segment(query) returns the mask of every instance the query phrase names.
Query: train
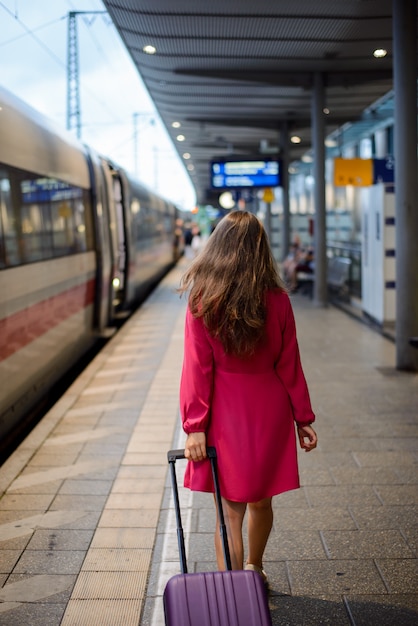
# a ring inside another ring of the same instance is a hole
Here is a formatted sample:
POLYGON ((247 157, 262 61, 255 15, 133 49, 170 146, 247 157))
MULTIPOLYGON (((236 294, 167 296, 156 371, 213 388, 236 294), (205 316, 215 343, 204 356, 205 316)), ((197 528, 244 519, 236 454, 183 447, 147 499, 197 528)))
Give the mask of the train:
POLYGON ((125 170, 81 142, 5 89, 0 87, 0 449, 7 443, 36 404, 101 338, 109 337, 120 324, 177 261, 182 254, 181 239, 178 234, 181 211, 176 205, 159 196, 137 181, 125 170))

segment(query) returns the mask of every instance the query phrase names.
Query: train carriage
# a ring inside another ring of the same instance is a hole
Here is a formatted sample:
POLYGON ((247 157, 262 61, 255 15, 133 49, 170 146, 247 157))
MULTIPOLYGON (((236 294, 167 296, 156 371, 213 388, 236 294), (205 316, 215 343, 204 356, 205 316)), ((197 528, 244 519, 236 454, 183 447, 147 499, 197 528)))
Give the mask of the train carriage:
POLYGON ((80 143, 8 92, 0 87, 0 438, 0 449, 27 412, 64 373, 91 348, 99 336, 108 336, 121 312, 129 311, 173 263, 173 238, 177 208, 147 190, 109 160, 80 143))

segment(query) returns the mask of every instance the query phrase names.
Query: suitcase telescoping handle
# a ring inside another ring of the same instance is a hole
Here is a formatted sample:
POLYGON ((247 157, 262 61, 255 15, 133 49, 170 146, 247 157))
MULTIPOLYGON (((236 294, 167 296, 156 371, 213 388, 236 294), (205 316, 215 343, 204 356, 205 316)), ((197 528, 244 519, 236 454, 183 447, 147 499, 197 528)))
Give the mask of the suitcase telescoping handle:
MULTIPOLYGON (((181 573, 187 573, 187 564, 184 537, 181 515, 178 488, 177 483, 175 466, 176 460, 185 458, 184 449, 178 450, 171 450, 167 453, 168 461, 170 466, 172 487, 175 507, 177 528, 177 536, 180 559, 181 573)), ((207 455, 211 463, 215 492, 215 497, 219 520, 221 538, 226 569, 231 570, 232 568, 226 528, 220 491, 218 474, 216 448, 209 446, 206 449, 207 455)))

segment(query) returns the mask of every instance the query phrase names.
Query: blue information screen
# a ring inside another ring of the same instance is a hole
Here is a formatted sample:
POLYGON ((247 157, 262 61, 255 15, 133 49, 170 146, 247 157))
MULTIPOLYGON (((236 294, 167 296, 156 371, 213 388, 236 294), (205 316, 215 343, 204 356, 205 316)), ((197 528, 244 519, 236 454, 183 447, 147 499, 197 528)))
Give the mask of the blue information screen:
POLYGON ((261 160, 223 161, 213 161, 211 164, 211 182, 213 188, 222 189, 256 188, 275 187, 280 186, 280 172, 279 161, 271 159, 261 160))
POLYGON ((71 186, 58 180, 46 178, 40 178, 38 179, 30 179, 21 181, 21 190, 24 203, 46 203, 77 199, 82 197, 82 190, 76 187, 71 186))

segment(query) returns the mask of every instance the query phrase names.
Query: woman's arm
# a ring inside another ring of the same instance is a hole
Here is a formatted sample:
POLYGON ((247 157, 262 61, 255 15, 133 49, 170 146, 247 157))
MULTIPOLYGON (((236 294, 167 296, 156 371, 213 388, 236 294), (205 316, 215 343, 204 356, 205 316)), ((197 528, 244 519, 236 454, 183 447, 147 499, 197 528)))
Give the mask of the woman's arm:
POLYGON ((186 443, 186 457, 195 460, 200 460, 206 456, 206 433, 209 423, 212 396, 213 378, 213 352, 203 322, 201 318, 195 318, 187 308, 185 327, 183 364, 180 387, 180 409, 183 427, 188 437, 186 443))
POLYGON ((287 295, 284 295, 285 300, 284 323, 282 330, 282 349, 276 365, 276 372, 288 392, 293 411, 294 419, 298 426, 307 426, 315 421, 315 416, 312 410, 309 393, 304 373, 302 367, 296 333, 295 321, 290 301, 287 295))

